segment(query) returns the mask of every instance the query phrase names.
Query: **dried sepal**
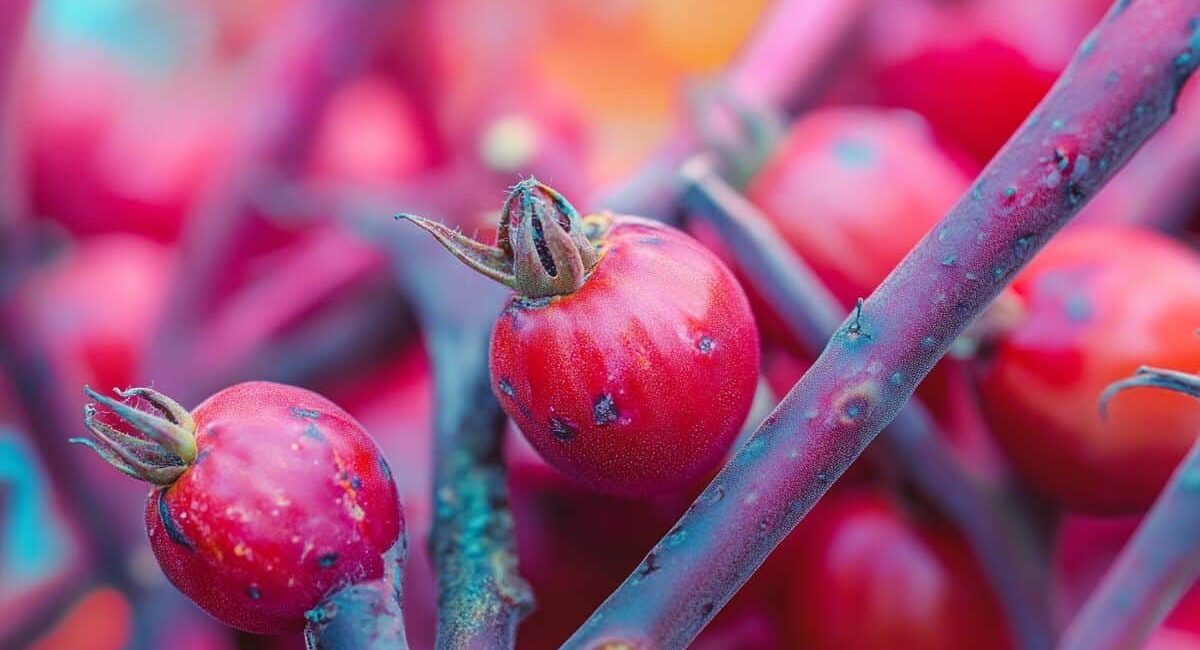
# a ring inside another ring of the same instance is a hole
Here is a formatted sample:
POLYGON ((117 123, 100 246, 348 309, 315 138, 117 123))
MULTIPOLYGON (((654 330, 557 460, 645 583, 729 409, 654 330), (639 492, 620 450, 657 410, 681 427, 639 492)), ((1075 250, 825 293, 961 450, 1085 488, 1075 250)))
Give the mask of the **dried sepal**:
POLYGON ((1129 389, 1149 387, 1169 390, 1185 394, 1200 399, 1200 375, 1192 374, 1176 370, 1156 368, 1142 365, 1133 376, 1113 383, 1102 394, 1099 401, 1099 409, 1102 417, 1107 417, 1107 411, 1110 401, 1119 393, 1129 389))
POLYGON ((136 388, 123 391, 116 389, 115 393, 124 400, 139 398, 146 400, 161 415, 155 415, 135 408, 129 404, 100 394, 85 386, 85 393, 96 402, 83 406, 84 422, 92 438, 73 438, 71 442, 84 445, 96 452, 101 458, 126 475, 157 485, 169 485, 179 478, 196 458, 195 425, 192 416, 177 402, 149 388, 136 388), (97 402, 142 436, 131 435, 98 418, 97 402))
POLYGON ((512 269, 512 258, 501 248, 488 246, 469 237, 460 232, 445 225, 416 215, 400 214, 394 218, 408 220, 432 235, 440 244, 466 265, 485 276, 513 289, 516 285, 512 269))
MULTIPOLYGON (((147 389, 131 389, 129 394, 142 396, 132 391, 149 391, 155 398, 146 400, 162 414, 157 416, 135 408, 126 403, 103 395, 85 386, 85 393, 92 399, 108 408, 138 431, 159 444, 186 463, 194 461, 196 457, 195 428, 189 415, 190 429, 172 421, 168 410, 159 406, 164 400, 176 405, 171 399, 147 389)), ((125 395, 117 389, 116 393, 124 399, 125 395)))
POLYGON ((397 215, 397 219, 407 219, 431 234, 449 251, 474 270, 515 290, 517 294, 529 298, 541 298, 572 293, 581 287, 600 256, 581 215, 560 193, 531 177, 512 187, 502 209, 495 246, 487 246, 441 224, 413 215, 405 214, 397 215))

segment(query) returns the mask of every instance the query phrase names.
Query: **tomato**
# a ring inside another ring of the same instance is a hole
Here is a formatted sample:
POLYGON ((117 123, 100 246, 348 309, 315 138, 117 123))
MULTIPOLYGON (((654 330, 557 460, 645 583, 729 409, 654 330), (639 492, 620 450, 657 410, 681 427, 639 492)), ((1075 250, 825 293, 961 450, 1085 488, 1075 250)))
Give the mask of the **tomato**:
POLYGON ((873 488, 857 488, 828 494, 794 534, 791 594, 787 597, 792 646, 816 650, 853 648, 857 650, 904 648, 911 650, 1003 649, 1009 647, 1002 615, 982 575, 962 539, 942 522, 921 520, 904 510, 899 503, 873 488))
POLYGON ((766 213, 783 238, 847 306, 869 294, 965 191, 968 179, 935 145, 924 122, 912 113, 861 108, 832 108, 815 111, 797 121, 774 155, 747 188, 747 196, 766 213))
POLYGON ((404 532, 404 521, 391 471, 369 434, 342 409, 319 395, 293 386, 251 381, 219 391, 188 414, 179 404, 147 388, 118 393, 121 401, 88 392, 101 405, 90 404, 84 418, 95 439, 86 443, 121 471, 156 485, 146 501, 145 518, 151 546, 167 578, 187 597, 223 623, 254 634, 297 632, 305 628, 305 613, 341 586, 383 576, 384 555, 404 532))
POLYGON ((987 420, 1008 457, 1030 485, 1069 509, 1099 513, 1137 512, 1149 506, 1200 430, 1200 405, 1193 399, 1166 391, 1130 390, 1114 396, 1104 419, 1098 409, 1101 394, 1109 384, 1129 376, 1143 363, 1191 372, 1200 369, 1200 337, 1194 333, 1200 318, 1200 255, 1161 235, 1129 227, 1099 226, 1071 229, 1054 239, 1015 280, 1011 288, 1023 303, 1023 319, 996 340, 994 355, 981 369, 980 388, 987 420))

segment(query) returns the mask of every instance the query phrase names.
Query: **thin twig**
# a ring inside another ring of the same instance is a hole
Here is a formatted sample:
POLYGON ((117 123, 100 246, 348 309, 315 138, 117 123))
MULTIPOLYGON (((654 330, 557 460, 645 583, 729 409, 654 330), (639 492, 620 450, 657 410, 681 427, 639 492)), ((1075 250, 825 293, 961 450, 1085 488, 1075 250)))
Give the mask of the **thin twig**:
MULTIPOLYGON (((1045 586, 1037 577, 1038 560, 1027 556, 1029 548, 1011 534, 1004 514, 983 494, 947 446, 946 439, 920 402, 911 399, 886 429, 881 440, 912 483, 963 533, 1007 613, 1017 647, 1031 650, 1051 647, 1053 640, 1045 586)), ((744 273, 775 311, 783 316, 792 336, 806 348, 816 351, 836 332, 843 319, 843 309, 806 264, 786 244, 769 221, 748 201, 718 177, 707 158, 697 158, 685 165, 683 204, 717 228, 744 273)))
MULTIPOLYGON (((1200 438, 1176 470, 1133 536, 1071 624, 1059 645, 1059 650, 1136 650, 1142 646, 1200 574, 1200 438)), ((1177 391, 1200 398, 1200 377, 1169 371, 1160 371, 1142 368, 1133 379, 1113 384, 1110 390, 1122 390, 1137 386, 1150 386, 1177 391), (1190 381, 1180 382, 1181 377, 1187 377, 1190 381)))
POLYGON ((1039 250, 1172 114, 1179 91, 1200 60, 1200 0, 1121 0, 1088 38, 1047 97, 942 222, 927 235, 863 304, 860 313, 842 325, 816 362, 641 565, 566 644, 566 648, 593 648, 615 642, 630 648, 681 648, 697 635, 870 442, 893 419, 920 382, 974 318, 1000 293, 1020 268, 1039 250))

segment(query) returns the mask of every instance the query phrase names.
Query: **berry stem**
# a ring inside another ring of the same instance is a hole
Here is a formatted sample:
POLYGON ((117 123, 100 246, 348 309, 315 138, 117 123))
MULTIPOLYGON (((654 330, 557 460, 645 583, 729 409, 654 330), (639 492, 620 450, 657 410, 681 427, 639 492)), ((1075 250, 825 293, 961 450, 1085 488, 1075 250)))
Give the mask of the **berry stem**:
MULTIPOLYGON (((1073 621, 1058 646, 1059 650, 1114 650, 1141 647, 1200 574, 1200 442, 1199 438, 1174 473, 1133 536, 1073 621)), ((1142 368, 1133 378, 1113 384, 1106 393, 1106 400, 1115 391, 1148 386, 1177 391, 1200 398, 1200 377, 1176 372, 1142 368)))
POLYGON ((959 334, 999 294, 1017 272, 1172 114, 1178 93, 1200 59, 1200 0, 1118 2, 1082 46, 1047 97, 980 175, 974 186, 864 302, 858 331, 852 335, 843 323, 812 367, 652 552, 657 571, 632 573, 567 643, 566 648, 589 648, 616 641, 632 647, 682 648, 695 637, 900 409, 959 334), (943 263, 952 253, 955 264, 943 263))
POLYGON ((529 587, 518 574, 513 525, 508 499, 502 444, 506 418, 491 390, 488 367, 488 348, 491 323, 502 308, 507 292, 494 283, 473 281, 472 273, 410 228, 391 236, 398 276, 413 303, 431 357, 435 380, 434 465, 434 522, 430 541, 438 580, 437 648, 513 648, 518 622, 533 609, 533 598, 529 587))
MULTIPOLYGON (((871 0, 779 0, 765 11, 749 40, 718 80, 738 102, 765 111, 777 111, 792 117, 814 103, 850 57, 844 55, 856 41, 871 0)), ((680 127, 632 176, 599 195, 598 205, 618 213, 639 215, 669 221, 673 219, 679 190, 677 172, 681 164, 702 148, 701 138, 691 128, 680 127)))
POLYGON ((237 160, 210 184, 190 219, 182 241, 179 269, 149 353, 147 376, 154 376, 159 385, 189 403, 202 396, 193 392, 188 370, 207 347, 200 340, 200 328, 217 303, 228 279, 228 270, 255 218, 258 189, 268 173, 291 177, 300 171, 326 101, 342 80, 353 74, 364 55, 377 11, 386 4, 377 0, 301 0, 289 8, 287 14, 263 48, 264 60, 260 69, 241 124, 237 160))
MULTIPOLYGON (((1037 568, 1041 564, 1027 543, 1011 539, 1012 520, 985 496, 945 442, 945 437, 921 403, 912 398, 885 430, 881 441, 909 479, 964 535, 1007 613, 1017 647, 1029 650, 1050 648, 1053 640, 1045 586, 1037 568)), ((754 206, 718 176, 708 157, 698 157, 685 165, 682 204, 717 228, 741 269, 775 311, 782 315, 791 335, 814 354, 838 330, 844 310, 805 263, 786 244, 770 222, 754 206)), ((848 329, 861 330, 862 299, 850 318, 848 329)))
POLYGON ((385 576, 379 579, 343 587, 307 614, 309 622, 304 632, 308 650, 357 650, 368 648, 375 650, 409 650, 403 618, 403 567, 407 552, 407 533, 402 533, 401 537, 385 555, 385 576))

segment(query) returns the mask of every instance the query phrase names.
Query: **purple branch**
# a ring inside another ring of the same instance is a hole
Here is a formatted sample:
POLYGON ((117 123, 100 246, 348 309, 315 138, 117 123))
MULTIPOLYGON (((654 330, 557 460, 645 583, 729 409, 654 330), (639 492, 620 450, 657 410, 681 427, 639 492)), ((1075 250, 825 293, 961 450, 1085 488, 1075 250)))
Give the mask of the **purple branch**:
POLYGON ((513 648, 518 624, 533 608, 533 594, 518 573, 513 523, 509 507, 502 444, 506 418, 491 390, 488 367, 488 347, 492 322, 503 307, 507 292, 502 286, 478 277, 413 228, 391 234, 399 275, 406 288, 424 332, 434 371, 436 407, 434 430, 434 521, 430 542, 439 584, 437 648, 492 649, 513 648))
MULTIPOLYGON (((764 12, 753 35, 722 76, 721 82, 736 101, 754 108, 793 115, 814 102, 836 73, 859 32, 870 0, 777 0, 764 12)), ((598 204, 616 212, 668 220, 673 217, 678 191, 677 171, 682 163, 701 149, 703 144, 691 129, 681 126, 639 169, 637 173, 600 197, 598 204)))
MULTIPOLYGON (((1004 516, 979 489, 950 449, 925 408, 916 399, 908 402, 884 432, 882 443, 899 463, 906 477, 963 533, 1006 611, 1017 646, 1028 650, 1050 648, 1053 640, 1045 587, 1037 577, 1037 562, 1021 539, 1012 539, 1004 516)), ((698 158, 685 165, 683 204, 717 228, 744 273, 774 310, 783 317, 792 337, 815 352, 836 332, 843 319, 843 309, 806 264, 786 244, 770 222, 751 203, 723 181, 706 158, 698 158)))
MULTIPOLYGON (((1168 232, 1183 231, 1200 203, 1200 97, 1183 100, 1178 117, 1147 143, 1143 154, 1131 163, 1096 199, 1079 217, 1079 223, 1109 222, 1138 224, 1168 232)), ((1199 93, 1191 90, 1193 97, 1199 93)))
MULTIPOLYGON (((1141 647, 1200 574, 1200 441, 1198 441, 1177 468, 1166 486, 1097 589, 1092 594, 1072 623, 1058 646, 1060 650, 1115 650, 1141 647)), ((1114 384, 1112 389, 1121 390, 1137 386, 1165 388, 1200 398, 1200 378, 1176 372, 1142 368, 1134 379, 1114 384)))
POLYGON ((699 633, 905 403, 954 340, 1035 254, 1171 115, 1180 89, 1200 60, 1200 0, 1120 0, 1086 41, 1047 97, 983 172, 972 188, 840 328, 815 363, 641 565, 566 644, 566 648, 593 648, 612 641, 632 648, 682 648, 699 633))
POLYGON ((409 650, 403 619, 403 568, 407 553, 407 533, 402 533, 401 537, 385 555, 385 575, 379 579, 342 588, 306 614, 309 623, 304 633, 308 650, 409 650))
POLYGON ((380 0, 299 0, 293 6, 264 49, 263 59, 240 129, 236 162, 211 184, 192 217, 181 248, 180 268, 148 359, 149 373, 159 385, 182 395, 189 394, 187 360, 196 350, 199 325, 220 297, 226 268, 238 254, 236 248, 249 231, 258 200, 258 187, 273 175, 294 176, 304 163, 313 133, 328 98, 342 80, 352 74, 366 54, 364 44, 384 3, 380 0))

